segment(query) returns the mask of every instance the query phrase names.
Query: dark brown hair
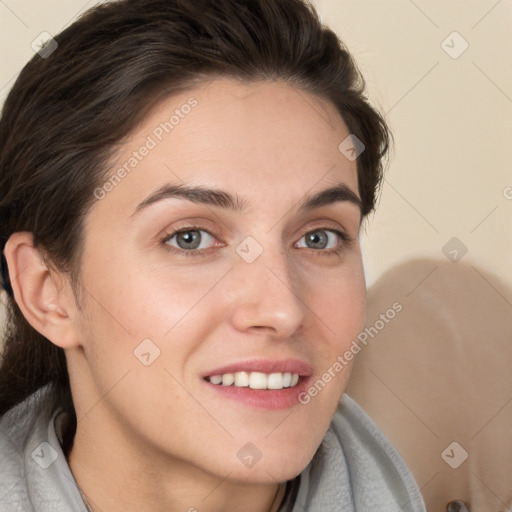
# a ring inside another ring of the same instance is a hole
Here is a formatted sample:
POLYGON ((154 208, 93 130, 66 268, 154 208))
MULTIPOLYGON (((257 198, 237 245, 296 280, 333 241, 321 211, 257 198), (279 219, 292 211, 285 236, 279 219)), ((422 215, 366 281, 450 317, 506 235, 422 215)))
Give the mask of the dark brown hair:
MULTIPOLYGON (((346 48, 333 32, 322 25, 314 9, 303 0, 121 0, 94 7, 54 38, 58 46, 35 54, 21 72, 4 104, 0 125, 0 250, 13 232, 31 231, 35 243, 50 263, 63 272, 69 273, 76 295, 78 291, 83 217, 95 200, 93 190, 108 176, 110 160, 123 140, 161 99, 171 94, 188 89, 200 82, 222 76, 249 82, 281 79, 299 89, 329 100, 334 104, 351 132, 365 144, 365 150, 357 160, 359 190, 365 217, 374 208, 390 137, 385 121, 366 99, 364 81, 346 48)), ((51 385, 52 407, 62 407, 74 416, 74 411, 64 353, 30 326, 13 299, 8 297, 8 324, 0 371, 0 415, 45 385, 51 385)))

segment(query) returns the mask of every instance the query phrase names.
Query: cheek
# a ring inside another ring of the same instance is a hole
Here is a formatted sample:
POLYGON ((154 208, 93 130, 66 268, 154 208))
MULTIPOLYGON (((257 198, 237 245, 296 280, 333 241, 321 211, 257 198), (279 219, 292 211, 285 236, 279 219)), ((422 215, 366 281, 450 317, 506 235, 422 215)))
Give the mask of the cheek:
POLYGON ((363 329, 366 315, 366 286, 363 267, 360 259, 354 256, 349 264, 327 275, 310 279, 308 287, 310 291, 310 295, 308 305, 319 320, 324 329, 328 341, 329 349, 324 348, 331 351, 342 351, 359 333, 363 329))
POLYGON ((169 368, 180 380, 187 360, 211 334, 212 327, 222 318, 223 311, 219 292, 226 269, 221 266, 211 266, 207 269, 181 267, 177 266, 170 271, 168 266, 133 261, 118 253, 115 258, 99 261, 91 257, 99 271, 94 272, 92 268, 84 269, 83 274, 87 284, 86 304, 87 330, 83 330, 83 336, 87 341, 84 348, 97 382, 106 389, 110 385, 114 367, 116 377, 129 370, 138 374, 150 385, 155 378, 157 371, 144 372, 146 363, 151 363, 151 367, 169 368))
POLYGON ((96 272, 91 269, 87 274, 90 289, 95 291, 89 294, 93 300, 89 303, 96 313, 105 320, 105 327, 116 326, 135 339, 154 336, 159 338, 165 336, 176 326, 185 319, 190 312, 197 307, 202 300, 222 276, 222 269, 210 268, 206 271, 195 267, 193 269, 177 266, 171 269, 167 265, 146 263, 143 258, 133 261, 126 257, 119 256, 96 264, 100 270, 96 272))
POLYGON ((362 329, 365 320, 366 298, 366 292, 364 282, 356 277, 343 281, 339 290, 330 294, 330 301, 327 307, 329 314, 332 319, 335 333, 339 336, 340 340, 345 340, 347 336, 356 334, 362 329))
POLYGON ((334 272, 323 281, 317 281, 315 286, 311 285, 310 306, 318 318, 316 325, 325 334, 317 339, 321 341, 315 345, 319 371, 307 392, 303 403, 317 408, 318 416, 327 420, 332 416, 345 389, 358 351, 357 342, 358 336, 364 328, 366 313, 366 286, 361 258, 356 255, 343 267, 338 272, 334 272))

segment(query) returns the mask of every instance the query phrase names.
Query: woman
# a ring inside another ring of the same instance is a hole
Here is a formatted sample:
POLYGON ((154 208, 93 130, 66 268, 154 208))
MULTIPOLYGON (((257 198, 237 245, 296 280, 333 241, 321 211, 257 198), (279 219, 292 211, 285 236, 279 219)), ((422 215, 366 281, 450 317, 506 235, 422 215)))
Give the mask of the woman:
POLYGON ((401 458, 361 409, 344 392, 352 361, 338 358, 349 350, 365 322, 365 282, 358 236, 362 220, 373 210, 390 137, 385 122, 364 98, 364 84, 348 52, 332 32, 321 25, 313 8, 299 0, 121 0, 94 8, 55 38, 26 65, 6 100, 0 125, 0 225, 2 230, 4 287, 9 293, 10 320, 0 373, 2 478, 0 495, 2 510, 73 511, 374 511, 424 511, 421 494, 401 458))

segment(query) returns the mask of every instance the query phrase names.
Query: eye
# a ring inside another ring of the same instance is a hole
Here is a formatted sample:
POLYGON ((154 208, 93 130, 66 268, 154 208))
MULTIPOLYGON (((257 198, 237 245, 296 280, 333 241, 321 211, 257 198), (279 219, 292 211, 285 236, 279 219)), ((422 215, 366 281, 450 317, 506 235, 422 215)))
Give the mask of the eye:
POLYGON ((339 242, 348 241, 348 236, 344 233, 340 231, 329 229, 316 229, 318 230, 311 231, 305 234, 300 240, 304 240, 304 244, 298 241, 296 247, 304 247, 327 252, 336 252, 336 248, 343 244, 339 242), (327 249, 335 249, 332 251, 324 251, 327 249))
POLYGON ((179 250, 190 251, 197 249, 206 249, 210 247, 215 240, 213 236, 207 231, 200 229, 188 229, 184 230, 180 230, 168 235, 164 240, 164 243, 179 250))

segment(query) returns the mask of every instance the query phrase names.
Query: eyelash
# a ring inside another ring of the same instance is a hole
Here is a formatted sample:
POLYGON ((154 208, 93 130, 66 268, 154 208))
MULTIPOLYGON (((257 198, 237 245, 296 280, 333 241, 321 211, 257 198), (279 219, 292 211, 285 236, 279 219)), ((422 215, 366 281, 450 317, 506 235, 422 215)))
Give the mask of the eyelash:
MULTIPOLYGON (((187 256, 200 256, 215 249, 215 247, 204 249, 193 249, 189 250, 181 249, 171 246, 167 242, 177 235, 191 231, 203 231, 215 238, 209 231, 200 226, 190 225, 176 230, 166 234, 164 238, 161 241, 161 245, 163 245, 166 250, 179 255, 187 256)), ((301 236, 299 240, 303 238, 305 235, 319 231, 325 231, 333 233, 341 239, 341 246, 335 249, 326 250, 324 249, 319 250, 311 249, 316 255, 325 255, 329 256, 338 255, 343 250, 344 246, 353 243, 353 238, 343 231, 331 228, 320 227, 304 232, 301 236)))

